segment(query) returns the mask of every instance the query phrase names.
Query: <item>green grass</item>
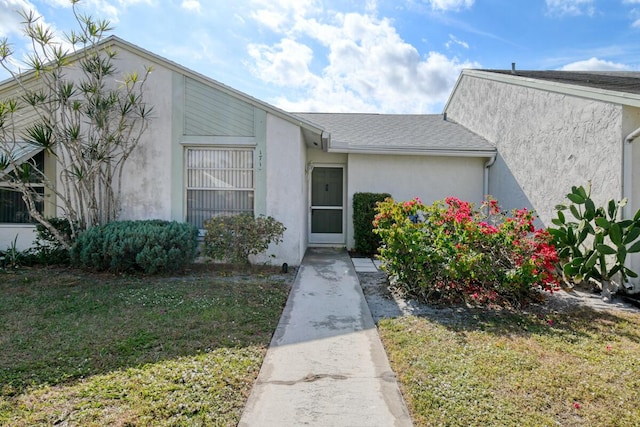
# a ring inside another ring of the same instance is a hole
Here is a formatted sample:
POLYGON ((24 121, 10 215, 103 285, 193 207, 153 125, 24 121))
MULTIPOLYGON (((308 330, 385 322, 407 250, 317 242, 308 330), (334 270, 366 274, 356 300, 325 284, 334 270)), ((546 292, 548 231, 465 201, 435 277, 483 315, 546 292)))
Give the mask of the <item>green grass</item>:
POLYGON ((416 426, 640 426, 640 314, 598 312, 585 308, 560 313, 533 312, 529 313, 453 312, 444 317, 407 317, 380 321, 379 329, 393 368, 398 375, 403 392, 416 426))
POLYGON ((173 277, 121 276, 90 274, 71 270, 35 269, 0 275, 0 425, 21 426, 44 425, 195 425, 236 426, 284 305, 294 273, 277 276, 266 270, 255 270, 249 274, 232 272, 216 267, 195 267, 191 272, 173 277))

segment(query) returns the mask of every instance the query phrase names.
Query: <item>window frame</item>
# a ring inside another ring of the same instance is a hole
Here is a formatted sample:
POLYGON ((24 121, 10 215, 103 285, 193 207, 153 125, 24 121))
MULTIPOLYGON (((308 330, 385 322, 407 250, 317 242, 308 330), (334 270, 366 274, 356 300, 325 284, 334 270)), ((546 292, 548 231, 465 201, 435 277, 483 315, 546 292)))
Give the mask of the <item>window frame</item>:
MULTIPOLYGON (((42 172, 46 174, 46 158, 42 149, 37 147, 27 151, 23 146, 18 146, 17 149, 16 164, 19 165, 29 162, 37 156, 41 155, 42 157, 41 162, 36 161, 42 168, 42 172)), ((7 182, 4 178, 5 176, 10 175, 15 171, 10 166, 9 169, 4 171, 0 175, 0 190, 22 194, 20 190, 16 189, 15 186, 7 182)), ((39 193, 41 194, 42 200, 38 202, 40 213, 44 214, 45 208, 44 198, 46 194, 46 186, 43 180, 28 183, 27 186, 34 189, 40 189, 39 193)), ((0 225, 18 226, 23 225, 33 225, 37 222, 28 214, 28 221, 20 221, 8 222, 0 221, 0 225)))
MULTIPOLYGON (((214 145, 188 145, 184 147, 184 159, 183 163, 184 171, 184 216, 184 221, 197 226, 196 221, 190 220, 189 199, 189 195, 190 191, 204 191, 219 192, 223 191, 251 193, 251 210, 239 210, 237 213, 249 212, 255 215, 256 172, 256 153, 255 146, 250 146, 234 147, 214 145), (251 176, 251 183, 250 187, 239 187, 234 182, 232 187, 206 187, 190 186, 189 177, 189 172, 198 169, 216 172, 225 171, 250 172, 251 176), (251 162, 251 167, 233 167, 197 168, 190 165, 190 152, 222 152, 226 153, 235 152, 244 152, 250 154, 251 162)), ((212 211, 212 216, 217 214, 228 215, 224 209, 208 207, 208 210, 212 211)), ((198 227, 202 236, 203 228, 198 227)))

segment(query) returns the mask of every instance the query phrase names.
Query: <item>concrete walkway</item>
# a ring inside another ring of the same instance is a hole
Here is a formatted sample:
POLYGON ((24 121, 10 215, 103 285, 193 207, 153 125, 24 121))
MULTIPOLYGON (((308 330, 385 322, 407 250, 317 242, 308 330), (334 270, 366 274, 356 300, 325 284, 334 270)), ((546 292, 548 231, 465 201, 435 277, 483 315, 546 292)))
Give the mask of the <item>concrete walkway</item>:
POLYGON ((311 249, 305 256, 294 283, 285 308, 256 382, 253 387, 239 426, 261 427, 332 426, 369 427, 411 426, 412 423, 378 335, 352 263, 346 251, 334 249, 311 249))
POLYGON ((375 260, 369 257, 365 257, 363 258, 351 258, 351 262, 352 262, 356 272, 359 273, 376 273, 380 271, 381 260, 375 260))

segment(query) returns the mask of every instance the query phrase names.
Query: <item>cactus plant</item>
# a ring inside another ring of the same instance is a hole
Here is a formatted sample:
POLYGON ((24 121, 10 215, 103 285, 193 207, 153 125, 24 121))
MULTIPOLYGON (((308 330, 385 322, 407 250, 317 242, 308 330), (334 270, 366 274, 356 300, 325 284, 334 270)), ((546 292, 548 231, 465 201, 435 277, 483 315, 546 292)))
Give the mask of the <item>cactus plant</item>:
POLYGON ((640 252, 640 210, 630 219, 620 219, 620 209, 626 205, 627 200, 623 199, 619 201, 611 200, 602 207, 597 207, 591 197, 591 183, 586 188, 574 186, 567 196, 570 204, 556 206, 557 216, 551 221, 555 226, 548 229, 554 240, 565 279, 574 283, 591 280, 601 282, 603 300, 610 300, 613 290, 612 280, 617 274, 623 284, 629 279, 638 277, 637 273, 628 268, 626 261, 628 253, 640 252), (573 218, 569 218, 565 213, 568 210, 573 218))

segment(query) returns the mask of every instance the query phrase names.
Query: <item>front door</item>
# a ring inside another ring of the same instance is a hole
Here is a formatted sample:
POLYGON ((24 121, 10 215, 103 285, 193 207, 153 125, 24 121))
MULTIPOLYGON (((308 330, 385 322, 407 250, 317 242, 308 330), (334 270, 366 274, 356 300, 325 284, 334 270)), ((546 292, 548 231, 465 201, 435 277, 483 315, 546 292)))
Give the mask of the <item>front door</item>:
POLYGON ((311 244, 332 244, 345 245, 344 186, 344 168, 340 166, 322 167, 317 166, 312 169, 311 176, 310 234, 309 240, 311 244))

